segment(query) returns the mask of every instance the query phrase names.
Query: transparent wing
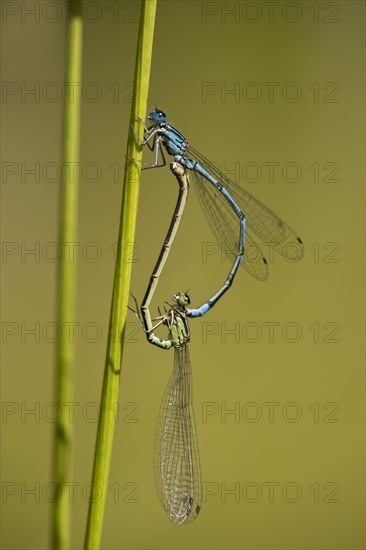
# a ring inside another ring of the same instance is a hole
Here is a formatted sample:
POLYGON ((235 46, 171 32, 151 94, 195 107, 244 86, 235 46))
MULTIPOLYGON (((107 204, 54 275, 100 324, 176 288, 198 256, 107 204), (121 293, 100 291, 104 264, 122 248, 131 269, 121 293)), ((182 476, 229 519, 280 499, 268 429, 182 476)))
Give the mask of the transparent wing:
POLYGON ((199 456, 194 416, 192 405, 191 378, 191 366, 187 344, 179 349, 175 349, 174 362, 174 369, 164 394, 160 410, 155 442, 154 463, 155 478, 158 493, 164 508, 171 522, 176 525, 190 522, 194 520, 200 511, 202 499, 202 491, 199 456))
MULTIPOLYGON (((198 172, 192 171, 194 177, 195 187, 198 197, 207 220, 218 243, 223 247, 222 251, 229 260, 234 260, 238 251, 240 228, 237 215, 220 192, 202 176, 198 172)), ((245 239, 244 255, 244 259, 241 265, 252 275, 256 278, 263 281, 267 279, 268 275, 268 266, 267 261, 264 257, 260 246, 253 236, 247 224, 245 239)))
MULTIPOLYGON (((263 243, 272 246, 274 250, 288 260, 295 261, 302 259, 304 252, 303 242, 296 232, 278 216, 248 192, 219 171, 217 167, 200 153, 188 145, 187 150, 187 156, 198 162, 225 187, 247 218, 247 230, 246 247, 252 248, 243 264, 247 271, 260 280, 265 280, 268 275, 268 265, 261 251, 261 247, 255 240, 254 235, 263 243)), ((198 186, 214 187, 201 176, 193 171, 198 186)), ((209 206, 203 206, 204 193, 199 193, 199 197, 208 218, 212 219, 213 211, 209 206)), ((213 230, 213 219, 210 224, 213 230)), ((219 210, 216 215, 220 215, 219 210)))

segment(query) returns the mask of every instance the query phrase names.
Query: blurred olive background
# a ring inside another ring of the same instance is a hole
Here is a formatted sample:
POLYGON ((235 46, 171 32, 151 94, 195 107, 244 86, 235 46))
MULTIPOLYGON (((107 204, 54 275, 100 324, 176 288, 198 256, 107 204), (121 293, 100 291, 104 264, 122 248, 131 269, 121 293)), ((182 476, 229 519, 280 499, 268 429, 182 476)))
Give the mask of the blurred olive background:
MULTIPOLYGON (((260 284, 241 269, 231 291, 205 318, 191 322, 191 355, 194 374, 194 398, 205 498, 200 516, 191 526, 171 527, 156 496, 152 464, 153 442, 160 401, 173 366, 173 355, 148 345, 135 317, 130 313, 102 544, 103 548, 360 549, 364 547, 363 310, 364 8, 363 2, 212 2, 159 0, 148 107, 159 106, 195 146, 296 228, 305 243, 305 259, 294 264, 277 257, 270 259, 269 281, 260 284)), ((3 276, 2 299, 3 334, 2 543, 4 549, 48 548, 51 508, 51 443, 55 409, 53 401, 56 271, 66 15, 64 2, 3 2, 3 187, 3 276)), ((75 393, 69 416, 75 427, 74 470, 69 486, 73 507, 73 549, 83 545, 106 342, 113 274, 140 5, 138 1, 85 2, 79 239, 74 255, 78 262, 75 393)), ((193 306, 198 306, 221 286, 228 271, 193 192, 153 304, 154 313, 177 290, 190 289, 193 306)), ((164 238, 177 196, 177 185, 168 168, 142 173, 136 242, 126 251, 125 261, 133 261, 132 291, 141 300, 164 238)))

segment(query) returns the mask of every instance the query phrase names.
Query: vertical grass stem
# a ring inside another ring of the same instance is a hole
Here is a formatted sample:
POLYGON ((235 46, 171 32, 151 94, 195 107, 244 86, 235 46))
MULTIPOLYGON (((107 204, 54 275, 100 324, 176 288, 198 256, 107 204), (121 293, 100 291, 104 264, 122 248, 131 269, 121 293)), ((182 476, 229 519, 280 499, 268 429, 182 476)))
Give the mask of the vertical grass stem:
MULTIPOLYGON (((123 252, 128 244, 134 241, 141 169, 141 163, 126 159, 142 160, 142 148, 130 130, 127 146, 123 193, 112 299, 104 376, 101 399, 100 413, 94 459, 92 483, 92 495, 89 506, 85 544, 86 549, 99 550, 100 544, 113 440, 115 421, 115 410, 117 406, 123 349, 123 340, 129 295, 132 264, 124 259, 123 252)), ((145 121, 149 85, 153 38, 157 0, 142 0, 134 80, 134 90, 130 122, 141 135, 141 123, 137 121, 136 116, 145 121)))

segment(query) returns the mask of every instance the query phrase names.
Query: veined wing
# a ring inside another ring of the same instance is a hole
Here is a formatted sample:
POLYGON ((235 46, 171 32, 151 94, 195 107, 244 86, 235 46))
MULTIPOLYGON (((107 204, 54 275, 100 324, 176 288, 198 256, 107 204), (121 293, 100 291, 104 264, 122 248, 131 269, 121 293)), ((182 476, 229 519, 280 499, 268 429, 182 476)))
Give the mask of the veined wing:
MULTIPOLYGON (((193 170, 189 173, 193 173, 196 191, 203 210, 207 220, 216 239, 223 248, 222 252, 233 262, 238 251, 240 232, 240 227, 238 218, 235 212, 221 193, 199 173, 193 170)), ((268 265, 260 246, 255 240, 247 225, 245 237, 244 259, 241 265, 252 275, 256 278, 263 281, 267 279, 268 275, 268 265)))
MULTIPOLYGON (((200 164, 224 186, 238 205, 244 214, 247 220, 247 227, 249 242, 246 239, 246 246, 250 243, 254 242, 253 235, 254 233, 262 243, 272 246, 275 251, 290 261, 298 261, 304 256, 304 248, 302 240, 293 229, 278 216, 247 191, 219 171, 217 167, 200 153, 188 145, 187 150, 187 156, 195 160, 200 164)), ((266 268, 262 269, 250 269, 245 261, 243 264, 252 275, 263 280, 262 276, 257 277, 257 273, 262 274, 266 271, 268 276, 268 263, 266 268)), ((260 247, 258 243, 255 244, 256 254, 259 256, 260 247)), ((205 208, 203 209, 211 216, 212 212, 205 208)), ((197 179, 203 178, 193 171, 197 179)), ((205 182, 206 187, 209 182, 205 182)), ((253 263, 257 263, 254 258, 253 263)))
POLYGON ((194 520, 200 511, 202 499, 202 492, 199 455, 192 402, 191 379, 191 366, 187 344, 179 349, 175 349, 174 362, 174 369, 164 394, 160 410, 155 442, 154 465, 156 484, 159 496, 171 522, 176 525, 190 522, 194 520))

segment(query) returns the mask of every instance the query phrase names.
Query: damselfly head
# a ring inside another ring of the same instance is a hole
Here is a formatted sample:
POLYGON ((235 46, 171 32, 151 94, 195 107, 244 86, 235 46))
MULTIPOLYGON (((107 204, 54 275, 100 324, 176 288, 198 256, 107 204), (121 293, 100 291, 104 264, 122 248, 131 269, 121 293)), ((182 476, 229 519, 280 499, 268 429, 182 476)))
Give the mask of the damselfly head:
POLYGON ((156 108, 148 115, 148 119, 151 120, 152 120, 157 123, 161 123, 165 121, 166 119, 166 114, 161 110, 157 108, 156 108))
POLYGON ((173 295, 173 300, 178 304, 185 307, 190 304, 190 298, 188 294, 189 293, 181 292, 177 292, 177 293, 173 295))

